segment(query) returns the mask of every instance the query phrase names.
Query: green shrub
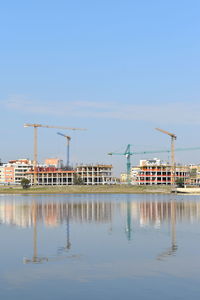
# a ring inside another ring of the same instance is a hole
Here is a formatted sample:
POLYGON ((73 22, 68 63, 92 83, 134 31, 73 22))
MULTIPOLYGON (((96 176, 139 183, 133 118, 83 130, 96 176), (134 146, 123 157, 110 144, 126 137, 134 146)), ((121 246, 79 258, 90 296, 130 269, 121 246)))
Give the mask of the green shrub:
POLYGON ((21 181, 21 185, 23 189, 26 189, 30 188, 30 181, 26 178, 22 178, 21 181))

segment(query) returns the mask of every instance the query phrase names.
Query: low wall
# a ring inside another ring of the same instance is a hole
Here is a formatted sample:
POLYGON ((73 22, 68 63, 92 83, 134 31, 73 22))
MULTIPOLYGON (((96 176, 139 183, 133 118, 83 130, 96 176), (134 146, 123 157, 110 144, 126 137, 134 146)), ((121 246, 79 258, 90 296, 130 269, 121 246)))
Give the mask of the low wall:
POLYGON ((177 188, 177 192, 180 193, 187 193, 196 194, 200 194, 200 188, 177 188))

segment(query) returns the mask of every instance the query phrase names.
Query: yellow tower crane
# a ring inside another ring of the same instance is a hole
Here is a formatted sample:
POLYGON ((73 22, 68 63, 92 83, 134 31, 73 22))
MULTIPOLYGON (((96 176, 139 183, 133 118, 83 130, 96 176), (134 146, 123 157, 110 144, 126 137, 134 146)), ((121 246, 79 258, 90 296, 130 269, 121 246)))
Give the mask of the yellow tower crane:
POLYGON ((175 145, 175 141, 177 138, 178 137, 174 134, 159 128, 154 128, 157 130, 161 132, 170 136, 171 138, 171 185, 173 186, 175 183, 175 147, 174 143, 175 145))
POLYGON ((82 128, 62 127, 64 126, 53 126, 37 124, 32 124, 26 123, 25 122, 24 127, 33 127, 34 129, 34 185, 38 184, 37 183, 37 170, 38 152, 38 144, 37 140, 38 132, 38 127, 49 128, 53 128, 67 130, 87 130, 83 128, 82 128))

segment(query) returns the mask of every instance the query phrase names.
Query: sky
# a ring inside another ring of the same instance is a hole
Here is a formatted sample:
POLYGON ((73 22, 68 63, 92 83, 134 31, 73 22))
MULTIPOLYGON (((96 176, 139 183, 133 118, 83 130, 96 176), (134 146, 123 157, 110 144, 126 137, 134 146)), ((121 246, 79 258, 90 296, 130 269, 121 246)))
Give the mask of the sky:
MULTIPOLYGON (((42 163, 46 157, 59 157, 66 161, 66 140, 57 134, 58 131, 71 136, 70 160, 73 165, 81 163, 108 163, 113 164, 115 175, 126 170, 126 158, 122 156, 108 156, 107 152, 123 152, 128 144, 132 144, 132 151, 170 149, 170 137, 155 130, 155 126, 177 134, 176 148, 200 147, 199 135, 200 123, 199 113, 200 109, 200 92, 199 88, 200 66, 200 16, 199 18, 200 2, 193 0, 170 0, 166 1, 154 0, 81 0, 66 1, 58 0, 17 0, 8 0, 1 3, 0 12, 0 126, 0 157, 3 162, 13 159, 28 157, 33 160, 33 128, 24 128, 23 123, 36 123, 48 125, 86 128, 88 131, 76 131, 38 128, 38 159, 42 163)), ((200 163, 200 150, 176 152, 176 161, 182 163, 200 163)), ((169 160, 169 154, 151 154, 132 157, 132 165, 137 165, 140 159, 159 157, 165 160, 169 160)))

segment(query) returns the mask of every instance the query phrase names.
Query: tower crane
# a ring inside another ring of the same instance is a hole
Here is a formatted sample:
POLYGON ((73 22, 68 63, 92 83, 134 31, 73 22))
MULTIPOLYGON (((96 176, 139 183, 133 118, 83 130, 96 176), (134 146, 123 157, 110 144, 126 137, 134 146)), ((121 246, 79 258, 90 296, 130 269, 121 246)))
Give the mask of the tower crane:
POLYGON ((174 134, 159 128, 154 128, 157 130, 161 132, 170 136, 171 138, 171 175, 172 173, 171 180, 171 185, 174 185, 175 181, 174 183, 175 175, 175 141, 177 138, 178 137, 174 134))
POLYGON ((38 184, 37 183, 37 170, 38 152, 38 144, 37 140, 38 132, 38 127, 48 128, 52 128, 68 130, 87 130, 83 128, 76 128, 60 126, 51 126, 47 125, 35 124, 26 123, 25 122, 24 127, 33 127, 34 129, 34 185, 38 184))
POLYGON ((67 155, 66 166, 69 167, 69 149, 71 138, 72 137, 63 134, 59 132, 57 132, 57 134, 66 138, 67 142, 67 155))
MULTIPOLYGON (((125 151, 121 153, 109 152, 108 155, 122 155, 126 157, 127 161, 126 165, 127 177, 127 183, 130 184, 131 184, 130 172, 131 170, 131 157, 132 155, 145 154, 162 153, 169 153, 172 151, 170 150, 159 150, 149 151, 135 152, 131 152, 131 144, 128 144, 125 151)), ((177 148, 176 151, 184 151, 195 150, 199 150, 200 148, 200 147, 195 147, 191 148, 177 148)))

